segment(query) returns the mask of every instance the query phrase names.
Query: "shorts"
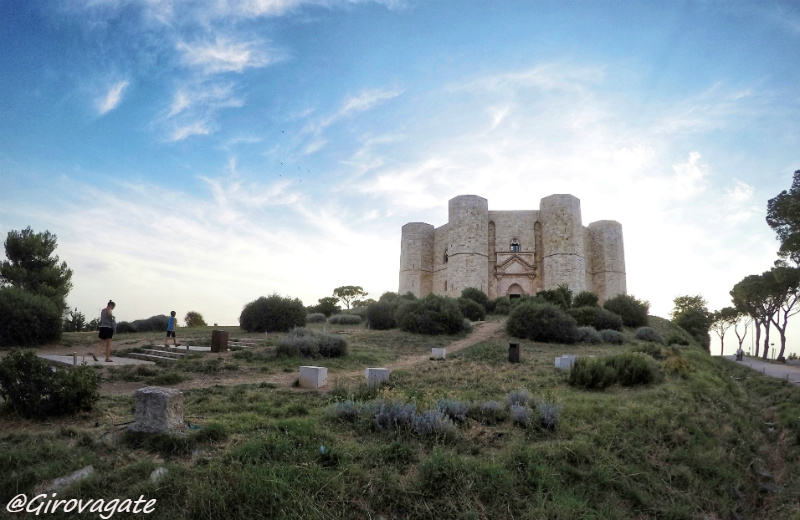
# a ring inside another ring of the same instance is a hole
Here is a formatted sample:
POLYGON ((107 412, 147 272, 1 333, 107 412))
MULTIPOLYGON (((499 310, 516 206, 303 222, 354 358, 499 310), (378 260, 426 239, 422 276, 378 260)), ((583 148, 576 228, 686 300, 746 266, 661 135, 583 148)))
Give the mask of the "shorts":
POLYGON ((114 331, 112 328, 106 327, 100 327, 99 330, 99 337, 101 340, 110 339, 113 337, 114 331))
POLYGON ((166 337, 168 338, 170 337, 175 338, 176 336, 175 331, 171 331, 169 329, 166 333, 166 337))

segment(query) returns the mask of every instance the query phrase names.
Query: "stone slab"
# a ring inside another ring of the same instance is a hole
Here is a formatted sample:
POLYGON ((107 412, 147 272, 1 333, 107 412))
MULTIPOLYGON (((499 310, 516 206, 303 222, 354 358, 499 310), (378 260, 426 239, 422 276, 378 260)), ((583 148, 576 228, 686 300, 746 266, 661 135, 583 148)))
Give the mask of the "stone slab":
POLYGON ((302 388, 311 388, 315 389, 323 387, 327 382, 327 367, 307 366, 301 366, 299 372, 299 386, 302 388))
MULTIPOLYGON (((77 357, 77 364, 81 366, 84 362, 90 366, 96 365, 105 366, 136 365, 154 365, 154 362, 130 358, 111 356, 112 362, 105 362, 102 355, 98 357, 99 361, 95 362, 90 355, 81 354, 79 353, 77 357)), ((40 357, 52 362, 70 366, 73 366, 73 356, 42 354, 36 354, 40 357)))
POLYGON ((174 432, 182 429, 184 425, 184 400, 183 393, 175 389, 150 386, 136 390, 134 394, 134 422, 127 427, 131 431, 152 433, 163 432, 174 432))
POLYGON ((445 359, 446 355, 446 348, 432 348, 431 351, 431 357, 435 359, 445 359))
POLYGON ((366 380, 368 385, 377 384, 384 382, 388 382, 390 373, 389 369, 385 368, 366 368, 365 373, 366 380))
POLYGON ((555 368, 563 370, 570 370, 578 356, 576 355, 562 355, 562 356, 555 358, 555 368))

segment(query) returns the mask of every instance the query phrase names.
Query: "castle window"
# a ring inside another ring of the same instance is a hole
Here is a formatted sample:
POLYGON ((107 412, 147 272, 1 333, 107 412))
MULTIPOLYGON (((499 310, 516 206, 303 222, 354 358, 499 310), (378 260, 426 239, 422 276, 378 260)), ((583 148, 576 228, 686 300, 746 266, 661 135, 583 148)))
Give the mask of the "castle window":
POLYGON ((444 284, 444 290, 447 291, 447 281, 445 281, 444 284))
POLYGON ((514 238, 511 243, 510 248, 511 252, 520 252, 520 245, 518 239, 514 238))
POLYGON ((448 262, 448 250, 449 249, 445 248, 443 258, 443 262, 446 263, 448 262))

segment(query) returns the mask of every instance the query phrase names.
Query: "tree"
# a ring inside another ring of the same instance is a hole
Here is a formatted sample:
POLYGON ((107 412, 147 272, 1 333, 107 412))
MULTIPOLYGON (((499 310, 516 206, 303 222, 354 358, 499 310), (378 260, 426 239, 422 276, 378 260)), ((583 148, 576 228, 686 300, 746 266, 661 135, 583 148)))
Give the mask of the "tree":
POLYGON ((364 291, 362 287, 358 286, 342 286, 333 290, 333 296, 341 300, 349 311, 350 305, 352 301, 365 297, 369 294, 364 291))
POLYGON ((747 314, 742 312, 737 309, 737 318, 734 324, 734 331, 737 337, 740 351, 746 337, 749 326, 753 321, 752 317, 747 314), (740 333, 739 328, 740 323, 743 327, 743 332, 740 333))
POLYGON ((800 306, 795 307, 800 297, 800 273, 798 269, 785 266, 778 266, 763 274, 768 285, 771 299, 776 311, 770 316, 770 320, 778 330, 781 338, 781 348, 778 356, 779 360, 784 357, 786 342, 786 330, 788 323, 788 318, 800 312, 800 306))
POLYGON ((709 330, 713 322, 713 314, 708 311, 707 304, 704 298, 699 295, 687 295, 685 296, 679 296, 674 299, 674 308, 671 314, 672 321, 692 335, 706 350, 710 350, 710 343, 709 330))
POLYGON ((7 260, 0 262, 0 285, 8 285, 18 287, 31 293, 46 297, 55 302, 59 309, 64 309, 66 305, 66 297, 72 287, 71 278, 73 273, 67 266, 66 262, 59 263, 59 257, 53 254, 57 246, 57 236, 47 231, 40 233, 35 233, 29 227, 21 231, 10 231, 5 242, 5 248, 7 260))
POLYGON ((64 332, 79 332, 83 331, 86 325, 86 317, 76 308, 74 309, 66 309, 64 313, 64 326, 63 328, 64 332))
POLYGON ((710 328, 720 337, 721 345, 721 355, 723 355, 724 343, 724 336, 727 330, 737 322, 740 313, 733 307, 725 307, 713 313, 713 321, 710 328))
POLYGON ((361 299, 355 300, 351 303, 353 308, 368 307, 374 303, 376 303, 375 299, 369 298, 365 298, 367 299, 361 299))
POLYGON ((735 285, 731 293, 734 305, 737 309, 751 315, 756 325, 756 357, 759 356, 760 327, 764 326, 764 350, 762 355, 763 359, 768 358, 770 326, 774 314, 779 310, 780 304, 776 299, 776 289, 773 285, 775 281, 773 275, 770 271, 757 275, 749 275, 735 285))
POLYGON ((188 311, 184 319, 184 323, 186 327, 203 327, 207 326, 202 315, 198 312, 194 311, 188 311))
POLYGON ((792 185, 789 191, 784 190, 775 197, 769 200, 767 204, 767 213, 766 220, 768 224, 776 233, 781 243, 778 254, 783 258, 789 258, 796 264, 800 264, 800 169, 794 172, 792 185))
POLYGON ((337 305, 340 300, 336 297, 323 297, 318 300, 318 304, 312 307, 313 311, 311 312, 316 312, 324 314, 326 318, 330 316, 341 312, 341 307, 337 305))

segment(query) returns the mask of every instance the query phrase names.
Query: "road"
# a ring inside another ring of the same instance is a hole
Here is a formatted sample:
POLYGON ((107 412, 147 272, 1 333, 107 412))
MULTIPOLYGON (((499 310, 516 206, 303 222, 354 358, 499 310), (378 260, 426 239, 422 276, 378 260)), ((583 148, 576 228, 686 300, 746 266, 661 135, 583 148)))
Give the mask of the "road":
MULTIPOLYGON (((753 358, 745 356, 741 363, 746 365, 753 369, 775 378, 786 380, 800 386, 800 366, 796 365, 790 365, 774 363, 770 363, 753 358)), ((736 363, 734 355, 722 357, 736 363)))

